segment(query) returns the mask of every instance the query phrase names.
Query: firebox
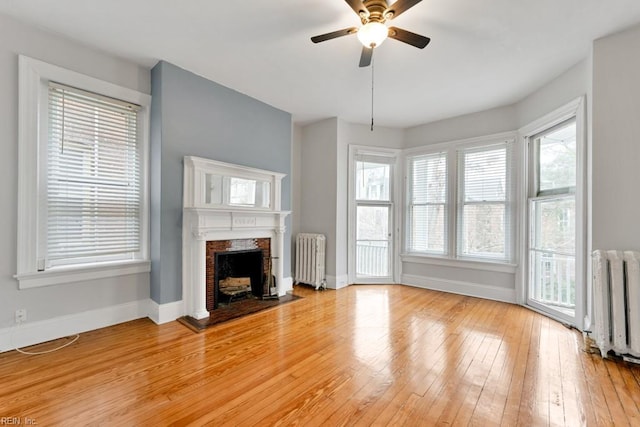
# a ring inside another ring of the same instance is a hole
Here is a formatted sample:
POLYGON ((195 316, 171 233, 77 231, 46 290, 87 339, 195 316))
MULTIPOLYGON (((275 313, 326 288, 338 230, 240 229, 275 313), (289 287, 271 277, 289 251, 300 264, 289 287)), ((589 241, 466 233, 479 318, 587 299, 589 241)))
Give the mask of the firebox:
POLYGON ((258 297, 262 295, 263 291, 264 270, 263 263, 263 251, 260 249, 220 252, 215 253, 214 286, 214 291, 216 294, 214 301, 214 309, 218 308, 218 302, 230 302, 234 297, 237 298, 249 295, 258 297))
POLYGON ((206 276, 206 307, 209 312, 218 308, 219 302, 229 302, 229 294, 235 300, 243 294, 241 287, 249 288, 245 294, 261 297, 264 293, 262 287, 268 272, 268 259, 271 255, 271 240, 267 238, 258 238, 256 239, 218 240, 206 242, 206 260, 205 264, 206 276), (222 296, 220 290, 221 281, 223 285, 233 289, 222 296))

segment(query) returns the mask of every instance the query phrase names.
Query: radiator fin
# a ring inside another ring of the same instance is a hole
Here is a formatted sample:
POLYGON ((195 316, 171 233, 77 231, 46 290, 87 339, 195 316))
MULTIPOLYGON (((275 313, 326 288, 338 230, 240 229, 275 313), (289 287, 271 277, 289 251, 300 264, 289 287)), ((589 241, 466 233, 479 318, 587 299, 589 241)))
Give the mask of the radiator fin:
POLYGON ((326 240, 324 235, 312 233, 299 233, 296 238, 296 269, 295 282, 311 285, 318 289, 325 284, 325 254, 326 240))
POLYGON ((603 358, 611 350, 620 355, 630 355, 636 358, 640 357, 640 252, 631 251, 597 250, 593 252, 594 330, 594 338, 603 358))

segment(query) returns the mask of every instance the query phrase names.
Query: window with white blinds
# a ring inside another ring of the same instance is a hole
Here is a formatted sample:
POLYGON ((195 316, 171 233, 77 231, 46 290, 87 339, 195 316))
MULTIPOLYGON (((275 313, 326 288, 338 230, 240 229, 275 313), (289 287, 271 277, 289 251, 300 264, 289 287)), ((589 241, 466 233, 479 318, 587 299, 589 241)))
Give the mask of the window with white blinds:
POLYGON ((39 257, 41 266, 43 259, 45 268, 57 265, 86 263, 113 260, 134 259, 141 249, 142 191, 141 161, 138 131, 139 106, 50 82, 48 90, 48 124, 46 170, 46 213, 43 221, 45 244, 41 246, 39 257))
POLYGON ((447 190, 448 186, 447 179, 447 152, 415 156, 408 159, 409 175, 409 204, 408 248, 410 252, 420 252, 443 255, 447 253, 447 231, 448 215, 447 190))
POLYGON ((457 248, 458 256, 493 259, 504 261, 510 261, 511 222, 510 206, 512 190, 511 191, 510 148, 508 144, 495 145, 458 150, 458 241, 457 248))

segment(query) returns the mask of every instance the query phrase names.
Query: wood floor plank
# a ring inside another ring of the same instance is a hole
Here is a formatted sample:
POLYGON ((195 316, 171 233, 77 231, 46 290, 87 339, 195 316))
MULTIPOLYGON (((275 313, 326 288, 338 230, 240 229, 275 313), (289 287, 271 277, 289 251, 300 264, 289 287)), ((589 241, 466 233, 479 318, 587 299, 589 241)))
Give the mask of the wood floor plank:
POLYGON ((575 362, 575 354, 580 354, 582 351, 581 345, 582 337, 576 330, 573 334, 562 334, 560 341, 560 368, 562 379, 563 389, 564 417, 565 425, 574 426, 572 425, 581 426, 596 425, 596 421, 592 406, 587 404, 590 400, 588 392, 588 386, 581 364, 575 362))
POLYGON ((516 356, 519 344, 523 334, 525 312, 520 306, 513 305, 508 308, 507 318, 513 319, 513 324, 502 323, 502 333, 500 345, 494 362, 489 373, 469 421, 470 425, 484 426, 503 414, 507 399, 512 377, 512 363, 516 356))
MULTIPOLYGON (((319 293, 308 287, 295 287, 294 293, 304 298, 291 303, 215 326, 198 334, 176 322, 157 326, 146 318, 82 334, 75 344, 55 353, 37 356, 8 352, 0 354, 0 416, 34 420, 39 425, 249 425, 347 425, 351 426, 442 425, 512 426, 523 425, 609 426, 640 425, 640 367, 581 351, 581 334, 520 306, 397 285, 366 285, 319 293)), ((42 350, 53 348, 63 340, 33 347, 42 350)))

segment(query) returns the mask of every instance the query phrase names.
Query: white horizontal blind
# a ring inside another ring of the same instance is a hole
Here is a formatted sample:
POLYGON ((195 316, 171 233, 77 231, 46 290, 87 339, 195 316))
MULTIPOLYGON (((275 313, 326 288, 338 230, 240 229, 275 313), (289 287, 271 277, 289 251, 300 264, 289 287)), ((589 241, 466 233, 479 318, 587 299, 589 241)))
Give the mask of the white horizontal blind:
POLYGON ((511 261, 510 244, 512 236, 510 207, 511 197, 511 154, 510 144, 504 144, 464 149, 458 152, 459 183, 458 200, 458 241, 457 250, 459 256, 511 261))
POLYGON ((410 184, 409 207, 409 231, 408 248, 410 252, 423 252, 435 254, 447 254, 447 219, 448 215, 447 190, 447 154, 443 152, 425 155, 421 155, 409 158, 409 180, 410 184))
POLYGON ((141 247, 141 173, 140 154, 138 150, 138 107, 131 104, 56 84, 49 83, 47 181, 46 204, 47 213, 46 230, 46 265, 78 263, 135 258, 141 247))

